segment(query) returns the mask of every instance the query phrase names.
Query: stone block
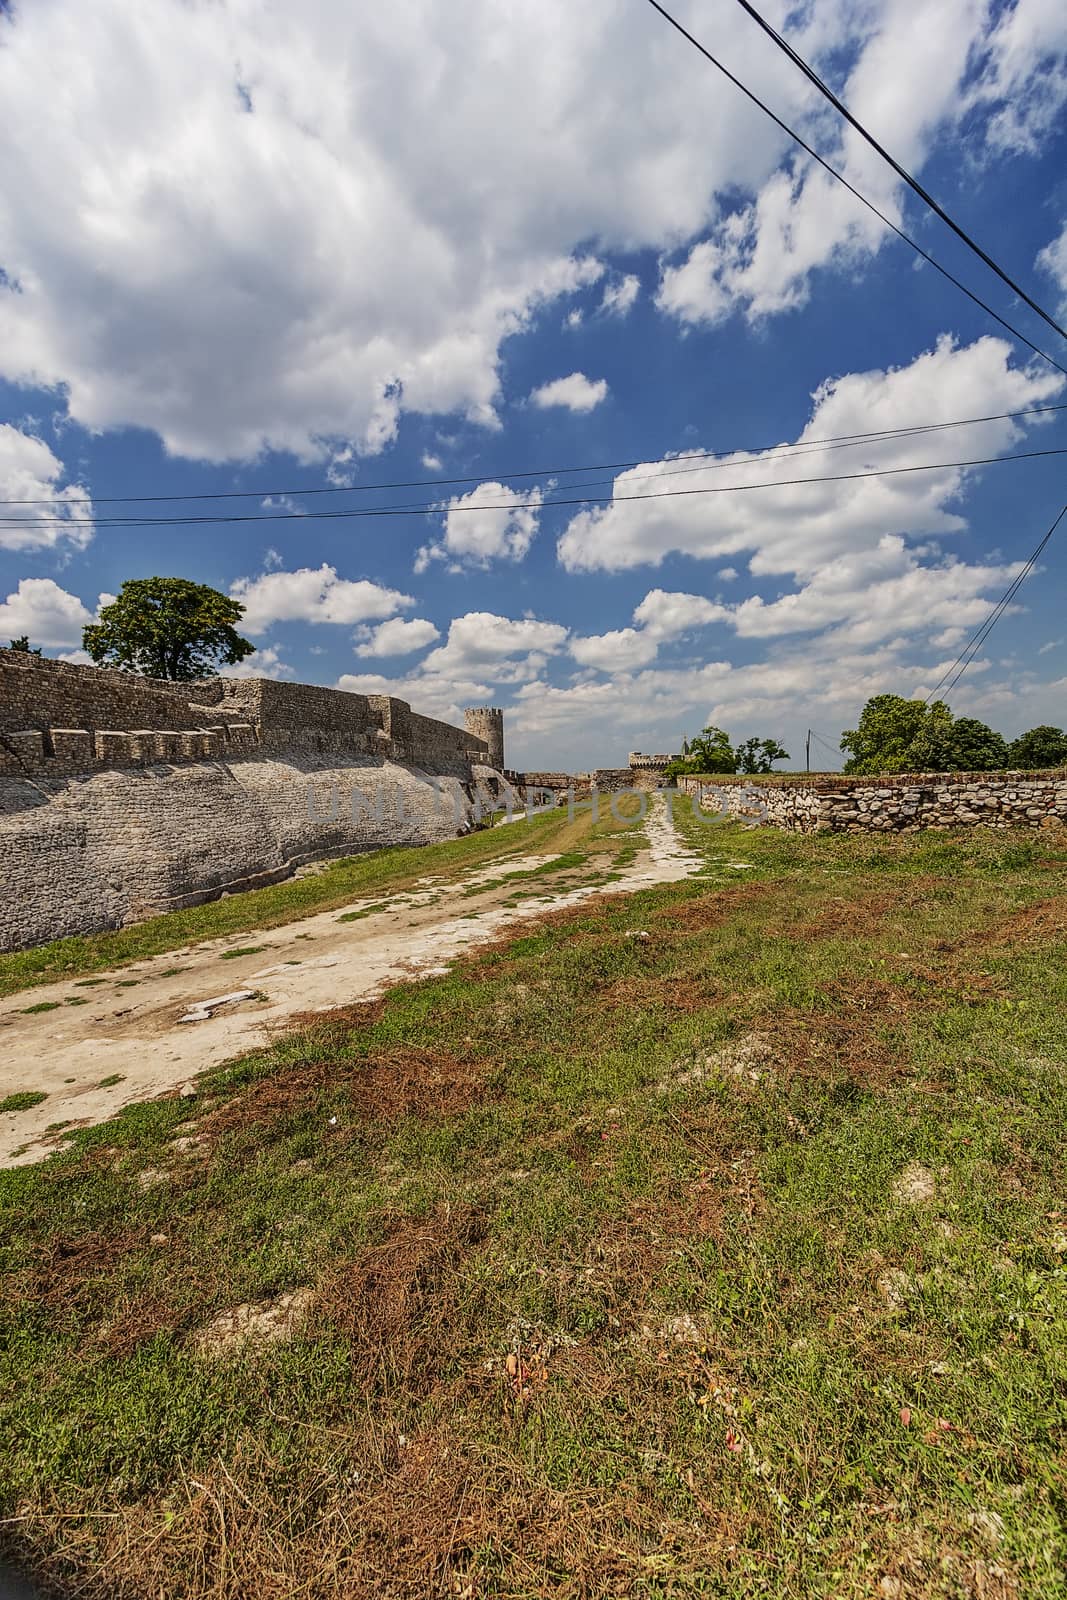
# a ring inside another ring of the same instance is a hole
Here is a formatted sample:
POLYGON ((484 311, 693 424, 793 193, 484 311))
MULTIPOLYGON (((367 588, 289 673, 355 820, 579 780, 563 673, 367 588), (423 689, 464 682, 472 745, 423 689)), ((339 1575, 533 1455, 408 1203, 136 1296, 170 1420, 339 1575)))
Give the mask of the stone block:
POLYGON ((95 754, 93 737, 88 730, 82 729, 54 728, 49 732, 55 759, 69 766, 88 768, 94 763, 95 754))

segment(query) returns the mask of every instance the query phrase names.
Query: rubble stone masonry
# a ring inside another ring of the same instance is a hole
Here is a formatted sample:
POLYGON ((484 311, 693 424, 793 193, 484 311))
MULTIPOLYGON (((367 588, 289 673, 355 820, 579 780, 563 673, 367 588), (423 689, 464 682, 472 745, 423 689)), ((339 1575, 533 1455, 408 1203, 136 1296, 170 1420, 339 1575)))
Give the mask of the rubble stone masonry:
POLYGON ((1067 768, 1041 772, 999 772, 765 779, 731 776, 681 777, 677 785, 687 793, 701 795, 704 808, 724 810, 747 819, 761 819, 774 826, 801 832, 885 832, 981 825, 1002 828, 1010 826, 1041 827, 1067 823, 1067 768))

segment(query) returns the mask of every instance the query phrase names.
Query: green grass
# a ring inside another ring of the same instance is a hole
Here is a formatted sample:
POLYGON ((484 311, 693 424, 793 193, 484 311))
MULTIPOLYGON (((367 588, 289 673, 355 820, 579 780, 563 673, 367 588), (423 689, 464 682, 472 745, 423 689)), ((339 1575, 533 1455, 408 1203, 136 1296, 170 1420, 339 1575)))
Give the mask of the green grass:
POLYGON ((234 948, 228 951, 220 952, 219 959, 224 960, 236 959, 242 957, 260 954, 271 947, 260 945, 234 948))
POLYGON ((8 1095, 0 1100, 0 1113, 14 1112, 31 1109, 42 1103, 48 1098, 47 1092, 39 1091, 20 1091, 8 1095))
POLYGON ((338 922, 345 923, 363 919, 389 909, 389 902, 377 902, 357 910, 341 914, 337 919, 338 922))
POLYGON ((394 988, 381 1003, 335 1014, 199 1081, 197 1097, 136 1104, 102 1128, 79 1130, 47 1164, 0 1174, 0 1510, 13 1551, 69 1588, 117 1595, 421 1597, 859 1600, 1060 1600, 1065 1560, 1063 1464, 1067 1346, 1067 850, 1051 836, 1003 834, 811 839, 696 822, 679 811, 679 827, 705 856, 709 877, 620 897, 531 923, 438 979, 394 988), (317 1298, 292 1340, 207 1359, 193 1337, 223 1310, 306 1286, 317 1298), (201 1146, 172 1147, 190 1120, 201 1146))

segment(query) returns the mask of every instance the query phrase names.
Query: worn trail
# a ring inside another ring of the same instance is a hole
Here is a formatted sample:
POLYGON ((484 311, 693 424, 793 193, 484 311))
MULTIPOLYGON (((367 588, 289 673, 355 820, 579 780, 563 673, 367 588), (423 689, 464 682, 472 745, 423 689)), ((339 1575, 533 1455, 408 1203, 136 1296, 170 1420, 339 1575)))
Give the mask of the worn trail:
MULTIPOLYGON (((410 892, 320 913, 266 932, 210 941, 131 964, 106 975, 40 987, 0 1001, 0 1100, 28 1089, 48 1096, 32 1109, 0 1113, 0 1166, 43 1160, 72 1128, 104 1121, 123 1106, 181 1087, 197 1073, 260 1046, 296 1014, 372 998, 399 980, 442 973, 456 956, 533 914, 568 906, 598 894, 627 892, 688 877, 706 863, 680 842, 666 803, 656 796, 643 826, 643 847, 615 881, 528 894, 519 904, 509 904, 516 883, 499 884, 499 867, 480 867, 451 880, 422 878, 410 892)), ((508 860, 509 873, 546 867, 553 858, 540 855, 508 860)))

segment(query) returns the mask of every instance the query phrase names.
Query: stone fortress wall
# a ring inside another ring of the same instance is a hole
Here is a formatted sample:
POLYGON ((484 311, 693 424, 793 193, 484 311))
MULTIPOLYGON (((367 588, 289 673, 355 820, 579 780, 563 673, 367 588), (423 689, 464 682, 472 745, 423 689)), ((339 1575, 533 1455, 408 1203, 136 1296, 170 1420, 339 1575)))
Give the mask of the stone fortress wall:
POLYGON ((504 781, 491 765, 488 743, 476 733, 419 715, 401 700, 261 679, 220 679, 177 685, 0 649, 0 874, 8 892, 0 902, 0 950, 24 947, 64 935, 95 931, 282 879, 308 861, 399 844, 420 844, 457 836, 499 803, 504 781))
POLYGON ((1041 772, 1021 772, 792 777, 764 779, 737 776, 679 777, 678 788, 699 798, 706 810, 721 810, 748 820, 759 820, 784 829, 803 832, 885 832, 981 825, 1002 828, 1010 826, 1040 827, 1067 824, 1067 768, 1041 772))

